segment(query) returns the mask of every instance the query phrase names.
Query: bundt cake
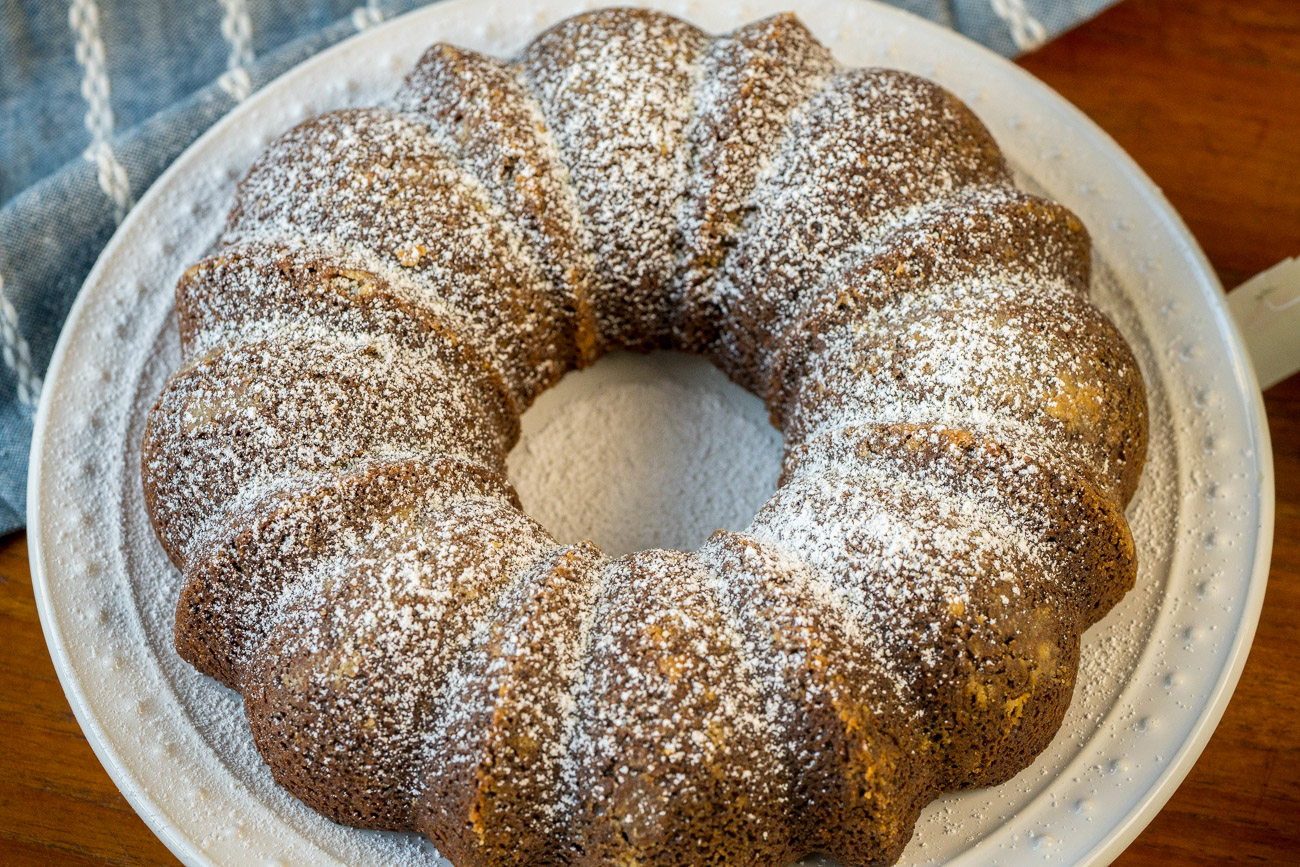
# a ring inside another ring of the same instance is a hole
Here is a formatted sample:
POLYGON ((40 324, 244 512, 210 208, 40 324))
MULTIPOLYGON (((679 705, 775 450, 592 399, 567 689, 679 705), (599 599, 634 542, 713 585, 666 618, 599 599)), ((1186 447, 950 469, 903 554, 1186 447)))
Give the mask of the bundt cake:
POLYGON ((1124 513, 1145 460, 1147 407, 1140 371, 1121 334, 1088 300, 1090 240, 1065 207, 1017 190, 992 136, 960 101, 936 84, 896 70, 842 68, 792 15, 766 18, 718 39, 663 13, 616 9, 584 14, 551 27, 509 63, 440 43, 429 49, 386 106, 334 111, 301 124, 271 146, 245 177, 214 254, 185 272, 175 295, 185 359, 151 412, 141 460, 148 508, 162 546, 183 574, 174 641, 185 660, 243 695, 254 740, 279 784, 334 822, 424 833, 456 865, 781 865, 818 850, 852 866, 896 861, 923 806, 942 793, 1004 781, 1025 767, 1056 733, 1073 689, 1082 633, 1133 585, 1136 556, 1124 513), (780 487, 743 532, 718 531, 699 551, 648 550, 611 560, 592 544, 562 545, 522 512, 504 471, 522 411, 558 378, 616 348, 697 352, 765 401, 786 448, 780 487))

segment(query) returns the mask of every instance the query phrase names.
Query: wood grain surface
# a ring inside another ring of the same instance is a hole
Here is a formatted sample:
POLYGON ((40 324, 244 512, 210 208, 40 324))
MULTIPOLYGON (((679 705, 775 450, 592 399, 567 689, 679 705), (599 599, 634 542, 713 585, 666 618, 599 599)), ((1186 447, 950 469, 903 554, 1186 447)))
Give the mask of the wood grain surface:
MULTIPOLYGON (((1184 217, 1228 288, 1288 256, 1300 255, 1300 1, 1236 2, 1225 0, 1127 0, 1023 60, 1021 64, 1085 111, 1117 140, 1162 188, 1184 217)), ((1239 687, 1207 749, 1170 802, 1116 863, 1123 865, 1300 863, 1300 489, 1300 377, 1294 377, 1265 393, 1276 463, 1277 497, 1276 539, 1263 617, 1239 687)), ((0 543, 0 864, 175 864, 174 860, 122 798, 85 742, 56 678, 35 611, 24 536, 19 532, 0 543)))

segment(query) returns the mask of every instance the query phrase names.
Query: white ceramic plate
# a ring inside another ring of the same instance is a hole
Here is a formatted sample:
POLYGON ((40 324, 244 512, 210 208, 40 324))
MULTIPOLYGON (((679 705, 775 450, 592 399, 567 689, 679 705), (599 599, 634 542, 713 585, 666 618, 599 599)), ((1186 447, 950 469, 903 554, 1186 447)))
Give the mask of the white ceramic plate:
MULTIPOLYGON (((1274 523, 1271 457, 1259 391, 1212 272, 1192 237, 1160 193, 1114 142, 1070 105, 1023 71, 960 36, 892 9, 864 2, 824 0, 800 5, 799 15, 845 64, 898 66, 935 78, 964 98, 990 127, 1027 183, 1072 206, 1093 231, 1099 264, 1098 298, 1133 343, 1152 394, 1151 461, 1130 512, 1142 559, 1137 589, 1086 637, 1079 686, 1062 732, 1033 766, 1005 786, 943 799, 924 812, 905 862, 1104 864, 1133 839, 1182 781, 1218 722, 1244 664, 1262 601, 1274 523)), ((237 697, 180 663, 169 643, 178 581, 149 530, 138 482, 138 448, 144 416, 178 355, 170 289, 185 266, 201 257, 229 204, 233 186, 268 141, 307 115, 388 93, 426 45, 439 39, 499 54, 513 53, 541 28, 590 4, 566 0, 528 4, 450 0, 363 33, 298 67, 245 102, 189 149, 132 210, 88 279, 58 343, 38 415, 30 474, 29 531, 34 587, 51 654, 77 718, 110 776, 163 841, 186 863, 437 863, 437 855, 423 838, 348 830, 322 820, 275 786, 251 747, 237 697)), ((614 539, 620 528, 640 527, 657 541, 693 545, 696 524, 744 526, 750 514, 734 514, 736 503, 755 509, 774 485, 779 443, 756 404, 701 362, 664 355, 647 359, 621 356, 565 380, 525 418, 525 439, 510 460, 527 507, 562 536, 588 534, 617 548, 647 542, 643 534, 614 539), (688 488, 655 501, 652 483, 586 518, 547 494, 546 473, 554 468, 557 423, 580 427, 603 415, 617 433, 594 437, 589 466, 618 477, 624 438, 652 461, 673 461, 688 488), (714 468, 716 484, 733 484, 738 436, 771 473, 745 476, 721 506, 691 479, 695 468, 714 468), (647 434, 646 413, 617 410, 657 405, 674 408, 663 437, 647 434), (685 423, 703 432, 691 437, 669 435, 685 423)), ((717 33, 791 6, 788 0, 666 2, 663 7, 717 33)))

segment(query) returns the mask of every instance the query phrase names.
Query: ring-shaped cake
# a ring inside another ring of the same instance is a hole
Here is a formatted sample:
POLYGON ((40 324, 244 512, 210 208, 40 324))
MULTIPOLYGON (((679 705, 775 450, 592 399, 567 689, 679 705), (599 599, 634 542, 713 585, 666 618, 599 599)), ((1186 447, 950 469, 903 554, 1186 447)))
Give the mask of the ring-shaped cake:
POLYGON ((1133 586, 1136 558, 1123 510, 1136 488, 1147 445, 1142 375, 1121 334, 1088 300, 1090 245, 1082 224, 1064 207, 1017 190, 994 140, 967 107, 934 83, 896 70, 841 68, 793 16, 774 16, 717 39, 662 13, 604 9, 550 28, 511 63, 435 44, 386 106, 333 112, 301 124, 271 146, 244 180, 216 251, 181 278, 176 301, 185 358, 151 412, 142 461, 146 501, 159 539, 185 578, 176 620, 176 648, 195 667, 243 693, 254 739, 278 782, 325 816, 354 826, 424 832, 454 864, 782 864, 817 850, 853 865, 896 861, 923 806, 941 793, 1004 781, 1026 766, 1058 730, 1077 674, 1080 635, 1133 586), (700 353, 764 401, 786 444, 781 485, 743 532, 718 531, 698 552, 651 550, 611 559, 592 544, 562 545, 522 511, 504 472, 521 414, 548 385, 615 348, 700 353))

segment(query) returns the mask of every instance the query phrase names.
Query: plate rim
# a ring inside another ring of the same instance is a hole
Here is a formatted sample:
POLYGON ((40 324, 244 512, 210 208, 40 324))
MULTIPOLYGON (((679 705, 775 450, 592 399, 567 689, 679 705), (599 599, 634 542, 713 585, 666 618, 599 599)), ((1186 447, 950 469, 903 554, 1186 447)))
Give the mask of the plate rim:
MULTIPOLYGON (((854 0, 855 4, 942 39, 955 39, 1015 76, 1020 86, 1031 88, 1073 118, 1092 151, 1104 153, 1145 196, 1157 216, 1205 282, 1199 293, 1224 340, 1236 389, 1250 410, 1247 420, 1258 469, 1258 520, 1255 527, 1255 550, 1239 622, 1226 659, 1203 707, 1179 748, 1134 807, 1076 864, 1107 864, 1125 849, 1161 810, 1194 766, 1222 717, 1244 670, 1262 609, 1271 558, 1275 516, 1275 493, 1272 451, 1263 399, 1237 323, 1231 316, 1220 281, 1196 239, 1160 189, 1110 135, 1059 93, 1024 69, 961 34, 899 8, 873 0, 854 0)), ((34 420, 27 489, 27 529, 32 583, 42 630, 61 685, 81 729, 99 761, 128 802, 163 844, 184 863, 206 865, 216 863, 142 788, 91 707, 56 615, 45 562, 48 549, 43 535, 40 488, 43 475, 42 449, 52 413, 52 388, 43 392, 34 420)), ((213 139, 226 135, 245 113, 274 98, 282 81, 354 48, 357 42, 375 39, 387 29, 411 25, 417 17, 463 11, 473 16, 473 0, 447 0, 411 10, 380 25, 359 31, 289 69, 233 108, 187 147, 151 185, 102 250, 69 311, 47 368, 46 383, 56 382, 70 352, 72 327, 79 318, 131 225, 145 218, 175 176, 191 170, 187 163, 213 139)))

